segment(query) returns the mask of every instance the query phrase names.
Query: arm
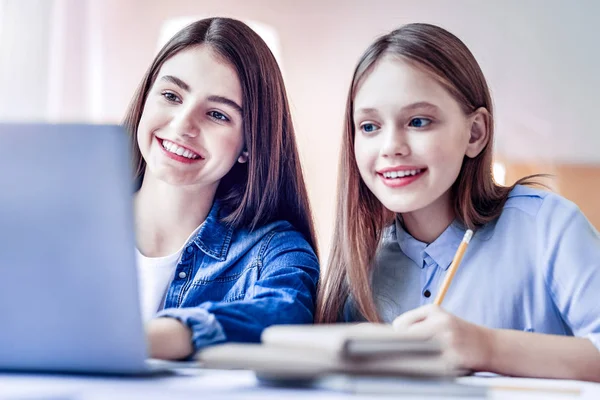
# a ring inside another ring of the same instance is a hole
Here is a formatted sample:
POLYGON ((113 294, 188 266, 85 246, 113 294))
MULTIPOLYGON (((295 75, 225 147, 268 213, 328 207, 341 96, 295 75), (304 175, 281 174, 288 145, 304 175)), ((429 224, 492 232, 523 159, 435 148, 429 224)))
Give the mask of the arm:
POLYGON ((160 358, 177 359, 188 357, 202 347, 227 341, 246 342, 259 342, 261 333, 266 327, 276 324, 313 323, 314 304, 319 271, 318 261, 311 248, 296 231, 276 232, 266 245, 266 249, 259 263, 259 276, 253 287, 249 288, 244 299, 231 302, 205 302, 196 307, 166 309, 159 312, 158 319, 172 319, 170 323, 152 322, 147 329, 152 354, 160 354, 160 358))
POLYGON ((495 330, 490 332, 491 356, 488 364, 482 368, 509 375, 584 380, 600 382, 600 300, 598 296, 600 289, 600 239, 597 232, 575 205, 553 194, 546 199, 538 214, 538 245, 537 249, 539 266, 544 272, 547 290, 563 319, 576 337, 539 334, 508 330, 495 330))
POLYGON ((548 292, 561 315, 576 337, 561 336, 508 330, 493 330, 464 321, 435 306, 425 306, 401 315, 394 322, 394 328, 415 332, 426 337, 434 337, 446 344, 451 357, 455 358, 460 366, 477 371, 490 371, 506 375, 600 381, 600 302, 597 295, 600 290, 600 237, 576 206, 563 200, 556 196, 539 211, 538 252, 539 267, 543 269, 548 292))
POLYGON ((590 339, 525 332, 513 330, 492 329, 470 323, 455 316, 434 305, 427 305, 408 312, 396 318, 393 324, 395 329, 414 334, 419 336, 438 340, 444 344, 446 356, 455 362, 459 367, 474 371, 487 371, 512 376, 585 380, 600 382, 600 353, 590 339))
POLYGON ((478 369, 507 375, 528 377, 582 380, 600 382, 600 352, 589 339, 585 338, 540 334, 509 330, 488 330, 491 352, 489 361, 478 369))

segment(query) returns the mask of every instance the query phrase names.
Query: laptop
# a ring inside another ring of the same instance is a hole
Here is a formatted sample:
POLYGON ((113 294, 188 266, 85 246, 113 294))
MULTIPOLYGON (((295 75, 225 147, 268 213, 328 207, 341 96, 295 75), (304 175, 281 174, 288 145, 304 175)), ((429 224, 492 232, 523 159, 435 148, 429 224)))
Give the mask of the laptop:
POLYGON ((132 199, 133 186, 127 133, 119 126, 92 125, 0 124, 0 371, 44 371, 73 373, 142 374, 178 364, 149 362, 138 296, 137 271, 135 265, 132 199))

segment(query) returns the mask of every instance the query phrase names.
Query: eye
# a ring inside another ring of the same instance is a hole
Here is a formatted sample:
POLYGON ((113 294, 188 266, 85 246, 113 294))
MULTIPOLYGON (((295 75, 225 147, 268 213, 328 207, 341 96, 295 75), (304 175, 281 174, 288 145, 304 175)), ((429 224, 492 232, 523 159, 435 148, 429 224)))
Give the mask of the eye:
POLYGON ((365 123, 361 125, 360 124, 360 128, 363 132, 368 133, 372 133, 379 129, 380 128, 376 125, 372 123, 365 123))
POLYGON ((161 94, 168 102, 173 103, 181 103, 181 99, 175 94, 171 92, 167 91, 163 92, 161 94))
POLYGON ((431 124, 432 120, 427 118, 414 118, 410 120, 409 125, 411 127, 418 128, 422 128, 427 126, 431 124))
POLYGON ((230 120, 227 116, 220 112, 216 111, 212 111, 208 112, 208 114, 210 117, 216 120, 224 121, 225 122, 229 122, 230 120))

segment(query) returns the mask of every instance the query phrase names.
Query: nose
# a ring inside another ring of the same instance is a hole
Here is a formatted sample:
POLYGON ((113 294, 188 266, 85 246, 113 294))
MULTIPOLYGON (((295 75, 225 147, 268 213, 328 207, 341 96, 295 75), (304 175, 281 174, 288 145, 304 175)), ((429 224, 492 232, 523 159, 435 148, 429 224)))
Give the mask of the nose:
POLYGON ((406 156, 410 154, 410 146, 409 146, 406 134, 402 129, 391 128, 382 132, 383 140, 380 152, 382 156, 387 157, 406 156))
POLYGON ((199 119, 196 115, 195 110, 191 107, 178 107, 175 111, 175 113, 171 121, 171 127, 176 135, 180 137, 184 137, 193 138, 197 137, 200 133, 200 126, 199 119))

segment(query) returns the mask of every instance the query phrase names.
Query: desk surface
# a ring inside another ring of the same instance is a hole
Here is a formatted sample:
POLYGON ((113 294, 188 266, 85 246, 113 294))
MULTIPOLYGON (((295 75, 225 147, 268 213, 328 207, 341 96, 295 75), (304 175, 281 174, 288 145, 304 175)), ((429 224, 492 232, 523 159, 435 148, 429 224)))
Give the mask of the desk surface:
MULTIPOLYGON (((253 373, 247 371, 189 370, 178 370, 175 375, 169 376, 134 378, 78 376, 67 375, 21 374, 0 374, 0 400, 30 400, 47 399, 52 400, 147 399, 151 400, 168 399, 258 399, 262 400, 275 399, 306 399, 310 398, 329 399, 362 399, 382 397, 364 394, 353 394, 317 389, 294 389, 272 388, 259 385, 253 373)), ((487 398, 500 400, 509 399, 600 399, 600 384, 595 384, 580 382, 506 378, 467 377, 458 379, 462 383, 473 385, 483 385, 491 388, 488 392, 487 398)), ((428 399, 456 399, 461 397, 443 396, 429 396, 428 399)), ((424 397, 404 395, 402 399, 415 399, 424 397)))

